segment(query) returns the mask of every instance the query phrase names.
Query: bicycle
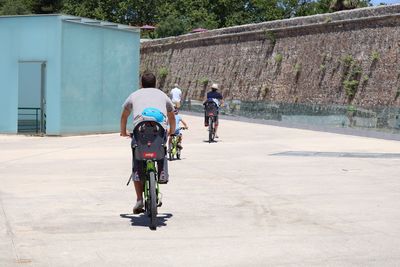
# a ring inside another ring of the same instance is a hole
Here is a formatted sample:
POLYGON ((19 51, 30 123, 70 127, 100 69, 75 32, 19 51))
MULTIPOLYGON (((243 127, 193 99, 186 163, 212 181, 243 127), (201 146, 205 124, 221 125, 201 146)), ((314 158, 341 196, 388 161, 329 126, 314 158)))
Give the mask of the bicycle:
POLYGON ((218 108, 215 102, 213 101, 209 101, 205 103, 205 111, 206 121, 208 117, 208 142, 210 143, 214 141, 215 137, 215 126, 217 119, 218 112, 218 108))
MULTIPOLYGON (((178 144, 180 143, 180 136, 178 135, 173 134, 172 136, 171 134, 171 140, 170 147, 168 151, 169 156, 169 160, 172 161, 174 158, 175 157, 178 159, 180 159, 181 152, 181 148, 178 144)), ((188 128, 182 127, 180 127, 179 130, 185 130, 188 128)))
MULTIPOLYGON (((166 155, 165 136, 165 131, 161 124, 155 121, 143 121, 138 124, 131 135, 131 137, 135 139, 137 143, 134 147, 134 158, 143 164, 143 188, 145 213, 150 219, 150 229, 156 230, 157 224, 158 207, 161 207, 162 203, 162 195, 160 191, 158 180, 158 166, 157 161, 164 160, 166 155)), ((129 183, 131 179, 127 182, 129 183)))

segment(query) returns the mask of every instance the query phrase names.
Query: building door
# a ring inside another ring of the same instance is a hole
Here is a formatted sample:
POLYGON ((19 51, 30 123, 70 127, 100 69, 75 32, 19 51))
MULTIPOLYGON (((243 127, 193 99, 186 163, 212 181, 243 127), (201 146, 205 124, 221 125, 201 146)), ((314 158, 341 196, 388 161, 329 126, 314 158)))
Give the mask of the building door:
POLYGON ((46 70, 46 62, 38 61, 19 61, 18 90, 18 133, 41 134, 46 134, 46 94, 45 90, 46 70))

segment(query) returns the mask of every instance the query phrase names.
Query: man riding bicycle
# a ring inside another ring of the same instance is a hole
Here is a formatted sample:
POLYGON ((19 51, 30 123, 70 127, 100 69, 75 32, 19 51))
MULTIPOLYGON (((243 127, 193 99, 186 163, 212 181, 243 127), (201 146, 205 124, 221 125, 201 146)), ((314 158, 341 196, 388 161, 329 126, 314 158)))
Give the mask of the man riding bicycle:
MULTIPOLYGON (((168 135, 175 133, 175 117, 173 104, 166 94, 160 90, 155 88, 156 84, 156 77, 151 73, 147 72, 142 75, 141 80, 142 88, 131 94, 125 101, 123 105, 123 111, 121 115, 120 128, 120 136, 129 137, 130 133, 126 131, 127 120, 131 112, 133 113, 133 123, 135 128, 137 123, 143 121, 143 112, 149 108, 160 112, 161 116, 167 117, 170 128, 169 132, 165 131, 165 142, 168 135)), ((137 197, 137 201, 133 209, 133 213, 139 213, 143 208, 143 167, 140 161, 138 161, 133 158, 132 165, 132 176, 137 197)), ((157 161, 158 167, 158 171, 159 183, 168 183, 168 170, 167 161, 165 157, 164 160, 157 161)), ((133 153, 136 144, 136 140, 133 136, 131 145, 133 153)), ((162 123, 164 128, 166 130, 166 123, 162 123)), ((157 114, 157 122, 158 120, 159 114, 157 114)))
MULTIPOLYGON (((218 88, 218 84, 214 83, 213 83, 211 87, 211 91, 207 93, 206 98, 203 104, 205 107, 205 115, 204 119, 205 119, 204 123, 205 127, 208 127, 209 118, 207 113, 206 110, 207 105, 216 105, 218 111, 221 105, 222 107, 224 102, 222 96, 218 91, 217 93, 218 88)), ((215 138, 218 138, 217 134, 218 126, 218 112, 215 116, 216 120, 215 121, 215 138)))

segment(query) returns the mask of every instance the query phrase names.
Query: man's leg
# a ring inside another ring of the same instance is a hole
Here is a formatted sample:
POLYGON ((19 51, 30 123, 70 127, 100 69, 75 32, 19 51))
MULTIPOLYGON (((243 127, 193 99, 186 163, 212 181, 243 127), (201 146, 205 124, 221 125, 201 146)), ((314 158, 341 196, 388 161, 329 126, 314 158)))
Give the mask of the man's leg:
POLYGON ((137 161, 135 160, 134 162, 135 166, 133 174, 134 187, 135 189, 137 201, 133 209, 133 213, 136 214, 142 213, 144 209, 143 198, 143 177, 141 177, 143 173, 143 167, 142 169, 143 164, 141 161, 137 161))
POLYGON ((143 200, 143 185, 142 181, 134 181, 135 192, 136 192, 137 197, 137 201, 143 200))
POLYGON ((183 141, 182 134, 181 134, 179 135, 178 136, 178 144, 177 145, 179 149, 183 149, 182 144, 182 139, 183 141))
POLYGON ((136 194, 136 198, 137 200, 135 205, 133 209, 133 213, 136 214, 142 212, 144 207, 143 202, 143 184, 140 179, 140 174, 142 170, 140 161, 135 160, 134 152, 135 150, 136 142, 134 138, 132 138, 131 146, 132 150, 132 172, 131 176, 134 183, 135 190, 136 194))
POLYGON ((159 182, 160 184, 164 184, 168 183, 169 179, 168 166, 168 161, 166 156, 163 160, 158 160, 157 163, 158 168, 159 182))
POLYGON ((168 139, 168 151, 169 153, 172 149, 172 136, 169 136, 168 139))
MULTIPOLYGON (((167 155, 165 155, 164 159, 160 160, 157 160, 158 176, 159 179, 158 180, 160 184, 164 184, 168 183, 169 178, 168 169, 168 164, 167 155)), ((169 137, 169 140, 173 140, 171 136, 167 136, 167 132, 165 130, 164 135, 164 143, 169 137)))
POLYGON ((215 138, 218 138, 217 132, 219 123, 218 116, 218 114, 215 118, 215 138))

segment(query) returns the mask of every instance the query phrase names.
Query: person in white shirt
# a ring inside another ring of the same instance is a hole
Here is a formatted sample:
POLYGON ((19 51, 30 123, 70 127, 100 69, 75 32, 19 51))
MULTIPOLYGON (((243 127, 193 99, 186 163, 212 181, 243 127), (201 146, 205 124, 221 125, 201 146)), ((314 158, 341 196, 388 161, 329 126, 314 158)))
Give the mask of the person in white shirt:
POLYGON ((171 90, 170 94, 171 100, 176 107, 179 108, 180 108, 181 104, 182 90, 178 88, 178 84, 174 84, 174 88, 171 90))

